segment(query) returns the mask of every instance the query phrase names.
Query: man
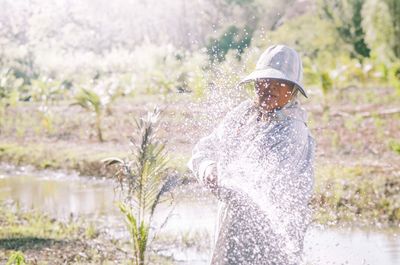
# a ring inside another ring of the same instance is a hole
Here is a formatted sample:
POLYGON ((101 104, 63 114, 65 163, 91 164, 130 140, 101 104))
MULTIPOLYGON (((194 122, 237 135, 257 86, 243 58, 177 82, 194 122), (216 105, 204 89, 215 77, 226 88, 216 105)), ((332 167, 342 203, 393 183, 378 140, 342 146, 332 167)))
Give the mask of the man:
POLYGON ((306 114, 297 101, 298 92, 307 97, 301 84, 302 74, 302 63, 296 51, 284 45, 275 45, 268 48, 261 56, 256 65, 256 70, 239 83, 255 82, 256 101, 246 100, 228 114, 213 133, 199 141, 193 151, 193 155, 188 165, 200 182, 210 188, 220 201, 216 239, 211 264, 215 265, 238 264, 300 264, 304 237, 310 218, 310 211, 308 204, 312 194, 313 184, 313 173, 314 141, 306 125, 306 114))

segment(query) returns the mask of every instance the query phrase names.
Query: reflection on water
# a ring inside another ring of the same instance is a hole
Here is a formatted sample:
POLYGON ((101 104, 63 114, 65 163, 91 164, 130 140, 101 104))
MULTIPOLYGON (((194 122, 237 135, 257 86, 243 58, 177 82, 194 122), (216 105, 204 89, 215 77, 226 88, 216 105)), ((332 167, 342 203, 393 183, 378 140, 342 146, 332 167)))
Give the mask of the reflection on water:
POLYGON ((114 194, 113 189, 113 184, 108 180, 98 180, 87 178, 80 178, 76 176, 67 176, 64 174, 57 174, 53 172, 44 175, 40 174, 36 175, 29 174, 19 171, 15 174, 7 174, 3 169, 0 173, 0 201, 8 200, 10 199, 16 202, 24 208, 31 209, 35 209, 46 212, 50 215, 60 219, 64 219, 70 216, 70 214, 76 215, 95 214, 109 214, 110 212, 117 213, 116 209, 113 203, 114 194))
MULTIPOLYGON (((112 181, 86 178, 45 171, 35 173, 0 165, 0 201, 9 200, 16 201, 21 207, 45 211, 50 215, 61 219, 69 217, 71 213, 75 215, 95 216, 98 220, 102 220, 110 226, 120 224, 115 231, 124 231, 121 225, 121 217, 114 203, 114 185, 112 181)), ((400 264, 400 229, 389 231, 329 229, 312 228, 307 235, 305 245, 306 260, 307 264, 342 264, 357 265, 361 264, 382 265, 400 264)), ((189 231, 207 231, 212 235, 216 213, 216 203, 200 194, 189 199, 187 191, 184 195, 177 195, 176 200, 177 204, 165 228, 169 232, 178 234, 189 231)), ((205 253, 193 253, 192 249, 182 250, 172 250, 168 255, 174 256, 176 260, 180 260, 179 264, 208 264, 205 253)), ((170 213, 167 207, 161 207, 155 219, 160 224, 164 217, 170 213)))
POLYGON ((351 264, 389 265, 400 264, 400 230, 390 231, 385 231, 347 230, 343 229, 339 230, 332 229, 324 230, 311 229, 308 234, 306 239, 305 246, 306 259, 311 264, 324 264, 328 265, 351 264))

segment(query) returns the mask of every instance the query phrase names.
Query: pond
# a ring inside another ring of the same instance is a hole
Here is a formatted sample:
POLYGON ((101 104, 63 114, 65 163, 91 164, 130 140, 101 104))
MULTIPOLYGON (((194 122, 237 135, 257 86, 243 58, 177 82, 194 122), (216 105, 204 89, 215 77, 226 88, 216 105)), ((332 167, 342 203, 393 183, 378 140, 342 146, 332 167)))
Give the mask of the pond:
MULTIPOLYGON (((116 237, 126 235, 120 214, 115 205, 114 184, 111 180, 76 176, 52 171, 35 171, 28 168, 17 168, 6 165, 0 165, 0 201, 12 201, 17 203, 23 208, 39 210, 59 219, 65 219, 77 216, 88 218, 102 222, 116 237)), ((366 264, 389 265, 400 264, 400 229, 380 230, 373 227, 367 229, 333 228, 325 229, 317 225, 308 230, 305 245, 305 259, 308 264, 346 264, 353 265, 366 264)), ((217 207, 215 201, 206 195, 206 193, 181 190, 175 196, 176 205, 164 230, 166 232, 178 235, 186 232, 201 231, 212 234, 217 207), (192 194, 197 194, 194 198, 192 194)), ((163 254, 174 257, 178 264, 207 264, 207 257, 209 253, 200 253, 191 249, 172 249, 163 254)), ((160 207, 154 221, 161 223, 164 217, 170 213, 169 208, 160 207)))

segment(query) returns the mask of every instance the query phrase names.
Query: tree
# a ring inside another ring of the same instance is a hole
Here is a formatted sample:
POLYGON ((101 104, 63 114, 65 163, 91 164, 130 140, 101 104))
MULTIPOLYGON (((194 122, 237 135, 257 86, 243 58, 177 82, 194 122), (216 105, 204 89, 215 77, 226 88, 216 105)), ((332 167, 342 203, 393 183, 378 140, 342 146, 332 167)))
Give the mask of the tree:
POLYGON ((362 25, 366 33, 365 38, 366 42, 371 49, 371 53, 379 62, 386 63, 400 59, 400 2, 396 0, 367 0, 362 10, 363 20, 362 25))
POLYGON ((346 43, 350 45, 350 52, 352 56, 362 59, 362 58, 370 56, 370 50, 365 41, 365 32, 362 26, 362 9, 366 1, 367 0, 320 0, 320 6, 322 10, 322 16, 334 23, 336 29, 341 39, 346 43))
POLYGON ((227 53, 232 49, 236 54, 236 58, 240 60, 244 52, 251 44, 254 33, 261 28, 261 31, 272 29, 276 29, 284 16, 286 11, 290 9, 290 5, 293 4, 294 0, 271 1, 259 0, 217 0, 210 3, 224 19, 220 19, 225 23, 214 23, 219 25, 219 36, 210 37, 206 47, 211 62, 216 61, 220 62, 224 61, 227 53))
POLYGON ((365 39, 368 45, 371 49, 371 54, 374 60, 378 62, 387 81, 400 93, 400 64, 398 63, 400 59, 400 2, 397 0, 367 0, 362 10, 363 20, 363 26, 366 33, 365 39))
POLYGON ((388 5, 388 9, 392 19, 392 23, 394 38, 394 53, 399 60, 400 58, 400 1, 396 0, 384 0, 387 4, 388 5))
POLYGON ((242 30, 235 26, 231 26, 217 39, 211 38, 210 42, 207 46, 207 53, 208 51, 210 61, 212 62, 216 60, 220 62, 225 60, 225 57, 229 50, 235 50, 237 59, 240 60, 241 56, 246 48, 250 46, 253 30, 247 27, 242 30))

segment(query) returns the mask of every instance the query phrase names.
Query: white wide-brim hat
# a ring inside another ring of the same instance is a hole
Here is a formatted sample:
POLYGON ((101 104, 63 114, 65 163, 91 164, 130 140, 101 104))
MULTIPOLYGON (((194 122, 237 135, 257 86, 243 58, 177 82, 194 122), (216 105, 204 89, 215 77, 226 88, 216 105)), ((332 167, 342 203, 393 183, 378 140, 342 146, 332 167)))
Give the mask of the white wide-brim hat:
POLYGON ((303 73, 303 69, 301 59, 298 53, 293 49, 284 45, 273 45, 268 48, 260 57, 256 65, 256 69, 249 75, 239 82, 239 85, 260 79, 264 79, 268 78, 288 81, 294 84, 295 88, 297 89, 307 98, 305 91, 302 84, 303 73))

